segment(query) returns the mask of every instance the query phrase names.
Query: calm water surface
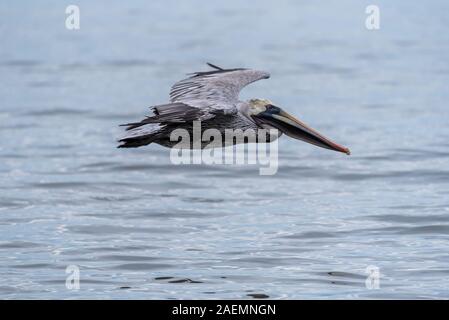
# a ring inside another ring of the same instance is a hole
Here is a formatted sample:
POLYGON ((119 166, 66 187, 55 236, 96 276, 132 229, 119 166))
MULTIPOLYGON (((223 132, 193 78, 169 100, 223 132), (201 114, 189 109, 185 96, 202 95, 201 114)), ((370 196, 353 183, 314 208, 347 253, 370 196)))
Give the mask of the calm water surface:
POLYGON ((445 1, 376 1, 381 9, 381 30, 365 30, 365 2, 355 1, 330 1, 327 7, 312 1, 260 2, 259 6, 238 1, 211 4, 203 1, 110 3, 105 1, 77 1, 81 10, 81 30, 69 31, 64 28, 65 4, 58 1, 14 1, 0 3, 0 298, 137 298, 252 298, 262 294, 273 298, 449 298, 449 121, 448 117, 449 49, 449 4, 445 1), (150 105, 166 102, 170 85, 189 72, 204 69, 206 60, 227 67, 250 67, 270 71, 273 77, 245 89, 241 98, 265 97, 352 149, 351 157, 317 148, 285 137, 279 143, 280 170, 273 176, 259 176, 255 166, 173 166, 169 160, 169 150, 156 145, 134 150, 116 149, 115 139, 120 133, 119 123, 141 119, 150 105), (79 266, 82 286, 77 292, 66 289, 66 266, 79 266), (380 288, 372 291, 365 287, 367 266, 380 268, 380 288))

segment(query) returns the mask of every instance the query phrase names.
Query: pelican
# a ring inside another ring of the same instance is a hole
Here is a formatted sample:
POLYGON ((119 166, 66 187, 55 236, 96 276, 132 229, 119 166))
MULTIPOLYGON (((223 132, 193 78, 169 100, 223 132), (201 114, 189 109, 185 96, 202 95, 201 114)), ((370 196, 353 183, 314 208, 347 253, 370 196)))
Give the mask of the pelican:
MULTIPOLYGON (((152 114, 139 122, 123 124, 126 128, 126 133, 119 141, 119 148, 133 148, 155 143, 172 149, 179 142, 169 138, 174 129, 182 128, 192 133, 192 123, 200 120, 202 133, 208 129, 216 129, 223 133, 227 129, 251 129, 257 131, 261 129, 276 129, 277 134, 268 134, 266 142, 270 142, 280 137, 283 133, 290 137, 324 148, 344 153, 351 154, 349 149, 332 141, 266 99, 251 99, 247 101, 239 101, 239 93, 246 86, 256 81, 269 78, 270 74, 266 72, 244 68, 224 69, 212 64, 206 63, 214 70, 191 73, 189 77, 174 84, 171 89, 169 103, 151 107, 152 114)), ((232 138, 232 142, 226 141, 224 145, 240 143, 232 138)), ((201 142, 201 148, 206 147, 205 143, 201 142)), ((192 149, 194 144, 190 144, 192 149)))

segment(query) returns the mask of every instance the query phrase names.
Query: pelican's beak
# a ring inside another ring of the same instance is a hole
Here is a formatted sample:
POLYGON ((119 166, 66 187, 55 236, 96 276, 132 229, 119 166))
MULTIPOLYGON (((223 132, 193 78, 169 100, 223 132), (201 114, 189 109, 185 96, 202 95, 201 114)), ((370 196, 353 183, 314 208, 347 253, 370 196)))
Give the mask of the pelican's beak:
POLYGON ((350 156, 350 151, 349 149, 334 142, 319 133, 307 125, 281 109, 277 107, 269 108, 266 111, 253 116, 255 118, 256 122, 268 124, 276 128, 280 131, 293 138, 301 140, 320 147, 344 153, 350 156))

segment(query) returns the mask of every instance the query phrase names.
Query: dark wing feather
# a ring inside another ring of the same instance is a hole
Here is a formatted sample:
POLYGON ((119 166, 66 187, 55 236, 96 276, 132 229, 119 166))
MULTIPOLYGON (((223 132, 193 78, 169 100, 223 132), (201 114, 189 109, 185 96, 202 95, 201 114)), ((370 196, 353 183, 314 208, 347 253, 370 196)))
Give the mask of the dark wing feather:
POLYGON ((120 126, 127 126, 126 130, 130 130, 147 124, 154 123, 168 124, 169 123, 180 123, 191 122, 195 120, 204 120, 215 116, 209 112, 211 110, 193 107, 184 103, 171 103, 169 104, 160 105, 152 107, 153 115, 147 117, 143 120, 139 122, 123 124, 120 126))

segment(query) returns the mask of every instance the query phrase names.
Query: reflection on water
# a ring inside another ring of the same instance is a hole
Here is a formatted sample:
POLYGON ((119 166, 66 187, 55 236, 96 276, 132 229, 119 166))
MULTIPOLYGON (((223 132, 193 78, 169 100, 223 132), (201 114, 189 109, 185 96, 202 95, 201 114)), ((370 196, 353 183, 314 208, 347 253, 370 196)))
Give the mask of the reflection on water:
POLYGON ((258 8, 240 2, 184 4, 175 5, 141 1, 109 7, 105 15, 103 2, 79 1, 82 17, 80 31, 64 30, 64 7, 50 2, 0 4, 3 46, 0 51, 0 246, 0 298, 9 298, 331 298, 447 298, 449 211, 449 162, 447 117, 448 45, 446 2, 437 0, 415 5, 381 1, 381 31, 367 31, 364 27, 364 5, 354 0, 325 7, 311 2, 262 2, 258 8), (323 150, 283 137, 280 142, 280 166, 276 176, 259 176, 257 167, 192 165, 174 166, 169 161, 169 151, 156 145, 136 150, 116 150, 115 138, 120 132, 118 124, 139 119, 149 105, 166 102, 170 85, 187 73, 204 68, 206 60, 227 67, 252 67, 271 71, 272 78, 244 89, 243 98, 266 97, 352 149, 351 157, 323 150), (74 292, 65 288, 66 268, 71 264, 80 267, 81 289, 74 292), (365 285, 368 265, 380 268, 380 290, 368 290, 365 285))

